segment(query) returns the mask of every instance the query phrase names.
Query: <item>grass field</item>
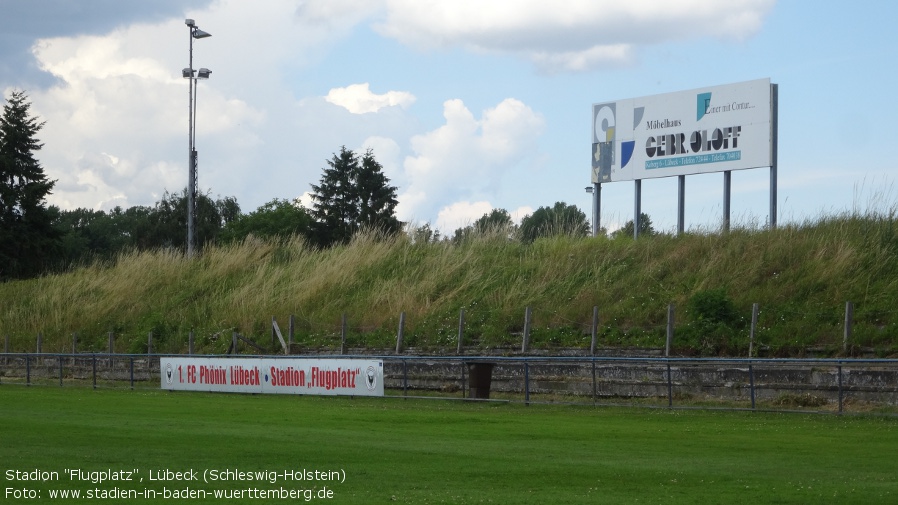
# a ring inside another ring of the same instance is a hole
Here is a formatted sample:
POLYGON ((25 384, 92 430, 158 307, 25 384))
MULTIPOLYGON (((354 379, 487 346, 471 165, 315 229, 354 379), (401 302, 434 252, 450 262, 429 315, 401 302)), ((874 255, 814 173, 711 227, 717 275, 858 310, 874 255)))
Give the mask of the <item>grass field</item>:
MULTIPOLYGON (((325 503, 494 503, 502 504, 633 503, 898 503, 898 418, 884 417, 598 408, 426 400, 340 398, 65 389, 0 385, 0 469, 4 483, 0 503, 88 503, 84 500, 50 500, 50 490, 137 489, 262 489, 328 487, 334 498, 313 500, 325 503), (339 470, 346 473, 344 482, 232 482, 226 483, 148 482, 150 476, 162 470, 184 471, 236 469, 243 471, 339 470), (146 482, 71 482, 65 469, 133 471, 146 482), (10 471, 58 471, 56 482, 11 481, 10 471), (8 490, 26 488, 40 492, 40 499, 16 499, 8 490)), ((306 500, 253 499, 246 495, 242 499, 198 498, 175 500, 184 503, 274 503, 306 500)), ((169 502, 164 500, 117 499, 108 503, 169 502)))

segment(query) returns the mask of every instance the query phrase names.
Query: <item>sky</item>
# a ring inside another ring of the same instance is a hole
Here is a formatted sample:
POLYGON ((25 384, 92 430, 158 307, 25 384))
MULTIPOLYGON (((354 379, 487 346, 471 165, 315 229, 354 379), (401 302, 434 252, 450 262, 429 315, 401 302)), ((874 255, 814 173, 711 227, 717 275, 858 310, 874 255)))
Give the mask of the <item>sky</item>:
MULTIPOLYGON (((318 183, 328 161, 343 147, 361 153, 370 148, 397 190, 399 220, 449 233, 500 207, 518 220, 541 207, 565 201, 592 217, 591 174, 592 104, 767 78, 779 88, 778 223, 799 222, 829 214, 892 207, 898 143, 897 1, 705 0, 451 0, 0 0, 0 89, 6 99, 15 89, 25 92, 44 127, 37 137, 45 146, 36 154, 48 176, 58 182, 47 202, 65 209, 149 205, 188 186, 188 82, 180 74, 189 63, 189 18, 212 36, 193 42, 193 66, 212 69, 211 79, 198 82, 196 124, 199 189, 215 197, 234 196, 246 214, 274 199, 297 199, 309 207, 311 186, 318 183)), ((770 169, 762 168, 732 172, 732 220, 737 224, 762 226, 768 221, 770 169)), ((686 176, 685 221, 687 229, 717 229, 723 216, 723 173, 686 176)), ((642 208, 660 231, 676 228, 677 178, 643 180, 642 208)), ((602 184, 601 226, 613 230, 634 217, 634 182, 602 184)))

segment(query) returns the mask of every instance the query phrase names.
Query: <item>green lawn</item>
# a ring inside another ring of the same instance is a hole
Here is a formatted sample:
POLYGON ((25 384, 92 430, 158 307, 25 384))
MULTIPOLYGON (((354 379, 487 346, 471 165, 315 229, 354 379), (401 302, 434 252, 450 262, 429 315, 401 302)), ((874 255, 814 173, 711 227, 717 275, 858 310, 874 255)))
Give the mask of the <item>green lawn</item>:
MULTIPOLYGON (((120 391, 0 385, 0 470, 4 484, 0 503, 50 503, 50 489, 163 489, 285 489, 309 487, 309 482, 174 483, 147 482, 152 471, 221 470, 344 470, 345 482, 315 482, 316 491, 325 486, 333 491, 333 498, 322 503, 522 503, 545 504, 586 503, 898 503, 898 418, 823 415, 576 407, 389 398, 374 399, 120 391), (146 482, 71 482, 65 469, 136 471, 146 482), (60 481, 47 483, 11 481, 7 472, 37 470, 60 472, 60 481), (15 500, 5 488, 37 490, 41 499, 15 500)), ((186 503, 274 503, 305 500, 249 499, 236 500, 217 498, 177 500, 186 503)), ((123 499, 108 503, 161 502, 165 500, 123 499)), ((69 499, 57 503, 88 503, 69 499)))

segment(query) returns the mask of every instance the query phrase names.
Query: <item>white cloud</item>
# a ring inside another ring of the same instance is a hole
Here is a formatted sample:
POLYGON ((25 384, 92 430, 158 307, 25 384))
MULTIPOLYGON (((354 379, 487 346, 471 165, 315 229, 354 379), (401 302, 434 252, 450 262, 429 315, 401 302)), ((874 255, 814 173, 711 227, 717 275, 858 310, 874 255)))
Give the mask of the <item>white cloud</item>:
MULTIPOLYGON (((345 140, 330 139, 368 126, 347 124, 334 106, 315 111, 314 117, 297 115, 298 104, 281 72, 286 61, 296 69, 327 53, 326 46, 345 35, 362 19, 378 4, 347 0, 312 0, 298 6, 291 0, 256 2, 224 0, 160 23, 131 24, 100 36, 55 37, 38 40, 31 50, 38 66, 56 78, 51 87, 29 91, 34 114, 47 122, 39 137, 46 147, 39 155, 49 178, 59 180, 48 202, 63 208, 84 207, 100 208, 153 204, 165 190, 175 192, 186 186, 188 87, 180 72, 188 63, 188 40, 184 17, 192 18, 213 37, 194 41, 194 67, 212 68, 212 79, 199 83, 197 94, 197 146, 200 154, 199 185, 224 195, 239 194, 245 206, 245 197, 256 198, 245 211, 274 197, 288 197, 286 180, 299 191, 315 180, 323 156, 313 149, 300 150, 306 161, 297 157, 296 138, 333 151, 345 140), (296 174, 297 165, 303 166, 308 173, 296 174), (278 43, 249 44, 266 40, 278 43)), ((391 94, 381 95, 402 105, 410 104, 408 96, 391 94)), ((395 129, 396 114, 381 121, 395 129)), ((379 130, 367 128, 366 137, 379 130)))
MULTIPOLYGON (((174 55, 174 34, 186 35, 182 20, 155 25, 134 25, 103 36, 83 36, 41 39, 33 48, 34 57, 41 68, 55 76, 58 81, 53 87, 31 93, 34 111, 47 123, 40 137, 45 144, 52 147, 41 156, 48 176, 60 180, 49 201, 65 208, 76 207, 109 208, 115 205, 151 204, 164 190, 175 191, 186 185, 187 143, 187 82, 180 77, 180 64, 167 60, 174 55)), ((239 99, 226 96, 216 87, 203 82, 197 92, 197 117, 203 119, 197 127, 198 145, 208 147, 212 144, 204 139, 211 135, 228 134, 230 144, 236 147, 258 144, 258 139, 251 131, 237 129, 238 125, 259 126, 265 114, 239 99)), ((177 55, 186 54, 186 48, 178 48, 177 55)))
MULTIPOLYGON (((441 231, 442 235, 451 236, 456 229, 469 226, 485 215, 490 213, 495 207, 487 201, 478 201, 474 202, 466 201, 459 201, 450 204, 439 210, 435 228, 441 231)), ((513 223, 519 225, 523 218, 533 213, 533 208, 528 206, 523 206, 508 212, 513 223)))
POLYGON ((471 225, 485 214, 488 214, 493 208, 489 202, 485 201, 470 202, 468 201, 460 201, 451 204, 439 210, 435 227, 445 235, 450 236, 454 230, 471 225))
POLYGON ((399 106, 406 110, 415 100, 415 96, 410 93, 402 91, 389 91, 384 94, 378 95, 369 90, 369 83, 362 83, 340 88, 334 88, 330 90, 325 99, 329 102, 342 107, 355 114, 360 114, 376 112, 385 107, 399 106))
POLYGON ((509 212, 510 215, 513 222, 517 224, 520 224, 523 218, 530 215, 534 212, 533 208, 529 206, 523 206, 509 212))
POLYGON ((352 26, 383 9, 383 0, 306 0, 299 2, 296 12, 297 16, 306 24, 331 26, 338 25, 348 27, 352 26))
POLYGON ((314 205, 314 201, 312 197, 312 193, 307 191, 303 193, 295 199, 299 201, 300 205, 306 209, 311 210, 314 205))
POLYGON ((549 70, 562 69, 572 71, 587 71, 608 64, 622 65, 632 61, 635 55, 631 44, 612 44, 595 46, 582 51, 564 51, 560 52, 542 51, 534 51, 528 56, 538 68, 549 70))
POLYGON ((480 120, 476 119, 460 99, 444 102, 444 125, 432 131, 413 137, 410 142, 414 154, 406 158, 403 166, 406 189, 400 196, 400 220, 412 220, 421 215, 428 215, 451 202, 466 201, 495 195, 504 175, 529 164, 538 157, 537 141, 546 126, 543 117, 518 100, 506 99, 494 107, 484 111, 480 120))
POLYGON ((541 0, 458 0, 451 2, 436 0, 388 0, 386 18, 375 27, 383 34, 411 46, 427 49, 457 46, 480 51, 517 54, 530 60, 545 72, 592 70, 604 64, 619 64, 633 57, 635 47, 689 38, 708 36, 739 41, 758 32, 765 15, 773 8, 775 0, 685 0, 672 4, 666 0, 633 0, 626 2, 614 0, 564 0, 552 2, 541 0))

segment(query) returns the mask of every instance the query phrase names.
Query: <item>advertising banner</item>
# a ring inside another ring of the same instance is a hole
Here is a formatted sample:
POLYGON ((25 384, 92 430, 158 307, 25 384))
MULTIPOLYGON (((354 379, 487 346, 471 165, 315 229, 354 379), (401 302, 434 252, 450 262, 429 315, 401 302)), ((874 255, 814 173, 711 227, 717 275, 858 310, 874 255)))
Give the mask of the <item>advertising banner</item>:
POLYGON ((169 390, 281 394, 375 396, 383 396, 383 362, 378 360, 350 359, 268 358, 237 358, 191 357, 160 357, 161 373, 161 389, 169 390))
POLYGON ((769 78, 745 82, 597 104, 592 105, 592 183, 601 183, 764 167, 771 165, 772 140, 771 131, 771 86, 769 78))

